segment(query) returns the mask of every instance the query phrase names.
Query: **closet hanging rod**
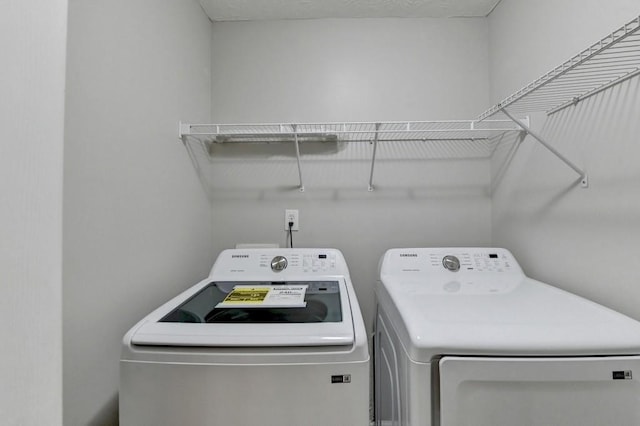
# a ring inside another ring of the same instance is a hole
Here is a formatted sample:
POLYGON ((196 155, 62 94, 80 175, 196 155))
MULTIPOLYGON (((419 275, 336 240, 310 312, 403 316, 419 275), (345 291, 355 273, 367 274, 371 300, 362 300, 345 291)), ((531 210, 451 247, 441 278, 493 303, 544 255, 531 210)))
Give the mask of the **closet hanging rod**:
MULTIPOLYGON (((230 138, 211 139, 206 141, 207 144, 271 144, 294 143, 297 136, 298 143, 322 143, 335 142, 358 143, 364 143, 371 144, 373 139, 377 137, 377 142, 388 143, 415 142, 457 142, 480 141, 487 141, 493 139, 499 135, 485 136, 462 136, 458 137, 445 135, 437 137, 433 136, 425 137, 399 137, 381 138, 380 135, 372 132, 371 136, 367 138, 340 138, 339 135, 329 135, 332 137, 320 138, 307 138, 303 135, 293 135, 285 138, 274 138, 255 136, 251 138, 234 139, 230 138)), ((511 129, 509 132, 515 131, 511 129)))

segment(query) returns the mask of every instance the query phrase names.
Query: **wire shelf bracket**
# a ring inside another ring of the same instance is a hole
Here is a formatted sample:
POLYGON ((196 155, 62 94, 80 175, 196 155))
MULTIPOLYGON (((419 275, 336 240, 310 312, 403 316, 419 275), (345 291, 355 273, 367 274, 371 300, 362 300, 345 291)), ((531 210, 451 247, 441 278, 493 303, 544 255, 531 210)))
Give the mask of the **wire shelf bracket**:
POLYGON ((368 191, 374 191, 373 181, 375 161, 376 161, 376 157, 378 141, 378 132, 380 127, 380 123, 376 123, 376 132, 374 137, 371 142, 373 145, 373 149, 371 165, 369 183, 368 187, 368 191))
POLYGON ((525 133, 531 136, 542 145, 577 173, 581 179, 580 184, 582 188, 588 188, 588 176, 586 172, 575 164, 546 141, 536 132, 535 132, 523 122, 512 115, 509 111, 501 107, 500 111, 523 129, 525 133))
POLYGON ((299 191, 303 193, 305 189, 304 187, 302 173, 301 160, 299 144, 299 139, 297 131, 297 125, 292 125, 294 133, 294 143, 296 155, 297 164, 299 177, 299 191))
POLYGON ((589 183, 587 173, 554 148, 541 137, 514 116, 543 111, 550 115, 567 108, 623 82, 640 75, 640 15, 634 19, 511 95, 478 116, 480 122, 494 116, 504 114, 581 176, 581 187, 587 188, 589 183))

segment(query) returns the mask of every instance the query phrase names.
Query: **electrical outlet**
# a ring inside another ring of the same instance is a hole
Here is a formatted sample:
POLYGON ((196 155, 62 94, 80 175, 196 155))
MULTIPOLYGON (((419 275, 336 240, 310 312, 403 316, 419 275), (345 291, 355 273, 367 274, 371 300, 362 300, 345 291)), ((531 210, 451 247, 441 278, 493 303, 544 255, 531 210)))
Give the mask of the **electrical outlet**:
POLYGON ((285 212, 285 223, 284 227, 286 231, 289 231, 289 222, 293 222, 293 226, 291 228, 292 231, 299 231, 299 211, 296 209, 286 209, 285 212))

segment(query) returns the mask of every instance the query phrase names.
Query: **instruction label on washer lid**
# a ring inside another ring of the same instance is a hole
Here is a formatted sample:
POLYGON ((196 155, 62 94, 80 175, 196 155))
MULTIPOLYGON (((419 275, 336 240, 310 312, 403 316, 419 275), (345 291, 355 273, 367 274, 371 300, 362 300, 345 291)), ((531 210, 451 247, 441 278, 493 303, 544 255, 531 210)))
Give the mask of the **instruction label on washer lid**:
POLYGON ((233 289, 225 298, 224 300, 216 305, 216 308, 282 308, 306 307, 305 296, 308 285, 288 285, 266 286, 257 286, 237 285, 233 289))

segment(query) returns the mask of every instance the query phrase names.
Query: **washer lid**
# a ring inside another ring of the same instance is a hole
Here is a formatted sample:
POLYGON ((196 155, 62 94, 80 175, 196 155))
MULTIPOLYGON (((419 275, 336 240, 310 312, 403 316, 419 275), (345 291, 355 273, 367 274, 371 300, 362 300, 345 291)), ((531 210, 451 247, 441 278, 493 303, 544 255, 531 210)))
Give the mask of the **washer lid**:
POLYGON ((138 345, 171 346, 287 346, 350 345, 354 343, 354 333, 350 307, 344 280, 333 279, 318 281, 261 282, 205 282, 184 293, 152 313, 132 335, 131 342, 138 345), (265 302, 263 296, 268 293, 272 294, 277 290, 275 300, 265 302), (292 290, 292 305, 287 306, 288 289, 292 290), (304 302, 299 301, 303 295, 304 302))
MULTIPOLYGON (((380 306, 397 331, 410 357, 417 361, 428 361, 440 355, 548 356, 621 355, 640 354, 640 323, 630 318, 583 298, 524 276, 509 252, 497 249, 471 249, 471 266, 452 272, 442 265, 442 256, 452 249, 438 249, 437 263, 430 260, 435 249, 413 249, 386 253, 381 270, 381 281, 378 285, 377 293, 380 306), (486 268, 484 259, 478 269, 473 255, 485 251, 492 268, 486 268), (495 252, 503 262, 509 262, 510 268, 493 268, 495 252), (411 257, 401 256, 408 253, 411 257)), ((460 248, 457 255, 465 266, 464 251, 460 248)))

